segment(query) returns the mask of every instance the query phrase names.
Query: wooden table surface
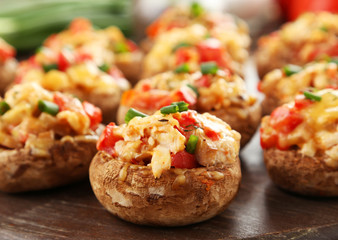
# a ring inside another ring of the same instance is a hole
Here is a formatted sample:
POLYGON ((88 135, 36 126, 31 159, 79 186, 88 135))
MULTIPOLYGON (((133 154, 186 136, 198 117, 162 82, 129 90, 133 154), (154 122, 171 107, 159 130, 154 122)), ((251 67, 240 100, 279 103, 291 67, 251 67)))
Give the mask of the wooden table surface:
MULTIPOLYGON (((265 170, 258 135, 249 144, 241 153, 242 167, 242 180, 240 189, 238 194, 227 210, 218 216, 208 221, 190 226, 175 228, 156 228, 140 226, 125 222, 109 214, 97 201, 92 191, 88 180, 75 184, 51 190, 20 194, 10 194, 0 193, 0 239, 121 239, 143 239, 147 240, 176 239, 258 239, 333 239, 338 239, 338 198, 307 198, 288 193, 277 188, 270 180, 265 170)), ((248 81, 249 89, 254 91, 257 79, 253 78, 248 81)), ((248 76, 255 76, 255 69, 251 63, 247 70, 248 76)))

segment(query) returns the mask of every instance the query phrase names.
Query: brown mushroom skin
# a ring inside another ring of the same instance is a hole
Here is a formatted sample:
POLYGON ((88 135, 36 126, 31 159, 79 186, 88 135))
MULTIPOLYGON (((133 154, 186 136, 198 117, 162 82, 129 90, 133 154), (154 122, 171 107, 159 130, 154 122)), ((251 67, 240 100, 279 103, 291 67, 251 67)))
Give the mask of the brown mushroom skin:
POLYGON ((99 151, 94 158, 90 166, 89 174, 92 188, 97 198, 106 209, 113 214, 127 221, 141 225, 164 226, 181 226, 201 222, 213 217, 225 210, 238 191, 241 177, 240 163, 238 157, 233 163, 225 164, 219 167, 205 167, 190 169, 171 169, 163 172, 160 178, 155 179, 149 166, 134 165, 126 162, 119 161, 102 151, 99 151))
POLYGON ((96 145, 97 137, 89 136, 79 136, 73 137, 67 136, 59 140, 57 140, 50 150, 50 157, 42 157, 34 156, 30 149, 17 149, 11 150, 0 148, 0 191, 11 193, 40 190, 47 189, 68 184, 77 181, 84 179, 88 176, 88 170, 91 160, 97 152, 96 145))
POLYGON ((338 168, 333 168, 326 165, 324 161, 328 156, 318 154, 314 157, 303 156, 299 150, 294 149, 281 151, 275 148, 264 149, 264 161, 268 172, 273 182, 280 187, 286 190, 303 195, 312 196, 338 196, 338 168))

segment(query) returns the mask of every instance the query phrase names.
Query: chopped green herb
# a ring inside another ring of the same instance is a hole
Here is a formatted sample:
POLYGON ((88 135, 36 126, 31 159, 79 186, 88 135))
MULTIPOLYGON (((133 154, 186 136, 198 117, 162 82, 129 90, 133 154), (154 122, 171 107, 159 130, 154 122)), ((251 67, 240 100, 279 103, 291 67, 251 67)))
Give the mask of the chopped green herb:
POLYGON ((334 63, 338 65, 338 58, 332 58, 328 61, 331 63, 334 63))
POLYGON ((171 50, 174 52, 178 50, 180 48, 184 47, 188 47, 193 46, 189 43, 183 42, 178 44, 171 50))
POLYGON ((209 32, 205 34, 204 38, 206 39, 211 38, 211 34, 209 32))
POLYGON ((175 69, 175 73, 187 73, 191 70, 189 70, 189 65, 187 63, 183 63, 185 64, 182 64, 175 69))
POLYGON ((201 15, 204 11, 203 7, 198 3, 197 2, 193 2, 191 5, 191 12, 192 16, 197 17, 201 15))
POLYGON ((194 86, 190 84, 187 84, 187 87, 191 88, 196 94, 198 98, 199 94, 197 87, 194 86))
POLYGON ((7 102, 3 101, 1 101, 0 104, 0 115, 1 115, 5 114, 9 109, 10 111, 10 107, 7 102))
POLYGON ((311 100, 314 101, 321 101, 322 97, 314 94, 310 92, 304 91, 304 93, 303 93, 306 98, 311 100))
POLYGON ((324 32, 328 32, 329 29, 325 26, 321 26, 323 27, 320 27, 320 30, 324 32))
POLYGON ((290 76, 296 73, 297 73, 303 69, 299 66, 290 64, 285 66, 284 65, 283 70, 286 75, 286 76, 290 76))
POLYGON ((179 101, 181 102, 174 102, 170 105, 174 105, 178 106, 179 110, 178 108, 178 112, 180 112, 187 111, 188 109, 189 104, 183 101, 179 101))
POLYGON ((129 52, 129 48, 128 47, 125 43, 121 42, 117 42, 119 43, 116 43, 114 47, 114 51, 117 53, 122 53, 129 52))
POLYGON ((199 138, 197 138, 199 137, 192 134, 189 138, 187 143, 186 150, 189 153, 194 154, 198 141, 199 138))
POLYGON ((165 115, 167 115, 173 113, 177 113, 179 111, 179 107, 176 105, 170 105, 168 106, 162 107, 160 110, 161 113, 165 115))
POLYGON ((58 65, 56 64, 47 64, 49 65, 44 65, 42 66, 45 72, 49 72, 51 70, 56 69, 57 70, 58 69, 58 65))
POLYGON ((130 108, 126 114, 125 117, 125 122, 128 123, 129 123, 129 121, 133 119, 133 118, 138 116, 144 118, 142 117, 146 117, 149 116, 133 108, 130 108))
POLYGON ((38 107, 41 112, 45 112, 51 115, 55 116, 59 111, 59 106, 56 104, 52 102, 43 100, 39 100, 38 103, 38 107))
POLYGON ((201 66, 201 70, 202 74, 216 74, 218 70, 218 65, 214 62, 205 62, 207 63, 202 63, 201 66))
POLYGON ((100 66, 99 67, 100 70, 104 72, 108 72, 109 70, 109 66, 105 63, 100 66))

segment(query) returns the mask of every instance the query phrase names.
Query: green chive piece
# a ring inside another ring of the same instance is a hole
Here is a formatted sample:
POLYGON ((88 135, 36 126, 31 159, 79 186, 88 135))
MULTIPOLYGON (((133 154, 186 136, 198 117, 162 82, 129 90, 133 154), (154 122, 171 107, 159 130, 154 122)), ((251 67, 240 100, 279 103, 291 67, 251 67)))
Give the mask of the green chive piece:
POLYGON ((203 7, 198 3, 197 2, 193 2, 191 5, 191 12, 192 16, 197 17, 201 15, 204 11, 203 7))
POLYGON ((129 121, 133 119, 133 118, 138 116, 144 118, 142 117, 146 117, 149 116, 133 108, 130 108, 126 114, 125 117, 125 122, 128 123, 129 123, 129 121))
POLYGON ((109 70, 109 66, 105 63, 100 66, 99 67, 100 70, 104 72, 108 72, 109 70))
POLYGON ((211 34, 209 32, 205 34, 204 38, 206 39, 211 38, 211 34))
POLYGON ((10 107, 8 103, 4 101, 1 101, 0 104, 0 115, 1 115, 5 114, 9 109, 10 111, 10 107))
POLYGON ((299 66, 290 64, 283 67, 283 69, 284 73, 288 76, 290 76, 301 71, 303 69, 299 66))
POLYGON ((42 52, 44 48, 45 47, 41 46, 39 47, 35 50, 35 52, 36 54, 42 52))
POLYGON ((51 115, 56 116, 59 111, 59 106, 56 104, 52 102, 43 100, 39 100, 38 103, 38 107, 41 112, 45 112, 51 115))
POLYGON ((328 32, 329 29, 325 26, 321 26, 323 27, 320 27, 320 30, 324 32, 328 32))
POLYGON ((321 101, 322 97, 314 94, 310 92, 304 91, 303 93, 306 98, 311 100, 314 101, 321 101))
POLYGON ((332 58, 328 61, 331 63, 334 63, 338 65, 338 58, 332 58))
POLYGON ((179 110, 179 106, 175 105, 171 105, 163 107, 160 110, 161 113, 165 115, 173 113, 177 113, 179 110))
POLYGON ((58 65, 56 64, 47 64, 49 65, 44 65, 42 66, 45 72, 49 72, 51 70, 56 69, 57 70, 58 69, 58 65))
POLYGON ((188 87, 194 91, 196 94, 198 98, 199 94, 197 87, 194 86, 190 84, 187 84, 187 88, 188 87))
POLYGON ((129 52, 128 46, 124 43, 123 42, 119 42, 115 44, 114 49, 116 53, 122 53, 129 52))
POLYGON ((187 73, 191 70, 189 70, 189 65, 187 63, 183 63, 185 64, 182 64, 175 69, 175 73, 187 73))
POLYGON ((178 108, 178 112, 180 112, 187 111, 188 109, 189 104, 183 101, 179 101, 181 102, 175 102, 171 103, 171 105, 175 105, 178 106, 179 110, 178 108))
POLYGON ((179 48, 185 47, 189 47, 193 45, 190 44, 185 42, 182 42, 178 44, 172 49, 172 52, 176 52, 179 48))
POLYGON ((198 136, 194 135, 191 135, 188 140, 186 147, 186 151, 189 153, 194 154, 194 152, 195 152, 199 137, 198 139, 198 136))
POLYGON ((215 62, 205 62, 207 63, 202 63, 201 66, 201 71, 203 75, 206 74, 216 74, 218 70, 218 66, 217 65, 215 62))

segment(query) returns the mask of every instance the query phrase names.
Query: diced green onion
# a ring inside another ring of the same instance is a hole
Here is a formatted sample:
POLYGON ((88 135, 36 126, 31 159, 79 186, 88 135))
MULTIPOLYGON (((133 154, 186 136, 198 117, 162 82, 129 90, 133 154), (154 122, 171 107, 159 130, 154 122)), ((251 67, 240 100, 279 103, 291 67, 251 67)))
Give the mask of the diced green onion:
POLYGON ((0 104, 0 115, 2 115, 6 113, 10 108, 10 107, 7 102, 3 101, 1 101, 0 104))
POLYGON ((304 93, 303 93, 306 98, 311 100, 314 101, 321 101, 322 97, 314 94, 310 92, 304 91, 304 93))
POLYGON ((320 30, 324 32, 328 32, 329 29, 325 26, 321 26, 323 27, 320 27, 320 30))
POLYGON ((332 58, 328 61, 331 63, 334 63, 338 65, 338 58, 332 58))
POLYGON ((207 32, 204 37, 206 39, 211 38, 211 34, 208 32, 207 32))
POLYGON ((116 53, 122 53, 129 52, 128 46, 124 43, 123 42, 119 42, 115 44, 114 49, 116 53))
POLYGON ((197 87, 194 86, 190 84, 187 84, 187 88, 188 87, 194 91, 196 94, 198 98, 199 94, 197 87))
POLYGON ((177 113, 179 111, 179 107, 176 105, 171 105, 163 107, 160 110, 161 113, 165 115, 173 113, 177 113))
POLYGON ((189 70, 189 65, 187 63, 183 63, 185 64, 182 64, 175 69, 175 73, 187 73, 191 70, 189 70))
POLYGON ((125 117, 125 122, 128 123, 129 123, 129 121, 133 119, 133 118, 138 116, 144 118, 142 117, 146 117, 149 116, 133 108, 130 108, 126 114, 125 117))
POLYGON ((184 47, 188 47, 193 46, 191 44, 184 42, 178 44, 171 50, 174 52, 178 50, 179 48, 184 47))
POLYGON ((290 76, 296 73, 297 73, 303 69, 299 66, 290 64, 285 66, 284 65, 283 70, 286 75, 286 76, 290 76))
POLYGON ((52 102, 43 100, 39 100, 38 103, 38 107, 41 112, 45 112, 51 115, 55 116, 59 111, 59 106, 56 104, 52 102))
POLYGON ((204 11, 203 7, 198 3, 197 2, 193 2, 191 5, 191 14, 195 17, 197 17, 201 15, 204 11))
POLYGON ((207 63, 202 63, 201 66, 201 70, 202 74, 216 74, 218 70, 218 67, 216 63, 214 62, 205 62, 207 63))
POLYGON ((56 69, 57 70, 58 69, 58 65, 56 64, 47 64, 49 65, 44 65, 42 66, 45 72, 49 72, 51 70, 56 69))
POLYGON ((100 66, 99 67, 100 70, 104 72, 108 72, 109 70, 109 66, 105 63, 100 66))
POLYGON ((198 136, 194 135, 191 135, 188 140, 186 148, 186 151, 189 153, 194 154, 198 141, 199 137, 198 139, 198 136))
POLYGON ((181 102, 175 102, 171 103, 171 105, 175 105, 178 106, 179 110, 178 108, 178 112, 180 112, 187 111, 188 109, 189 104, 183 101, 179 101, 181 102))

